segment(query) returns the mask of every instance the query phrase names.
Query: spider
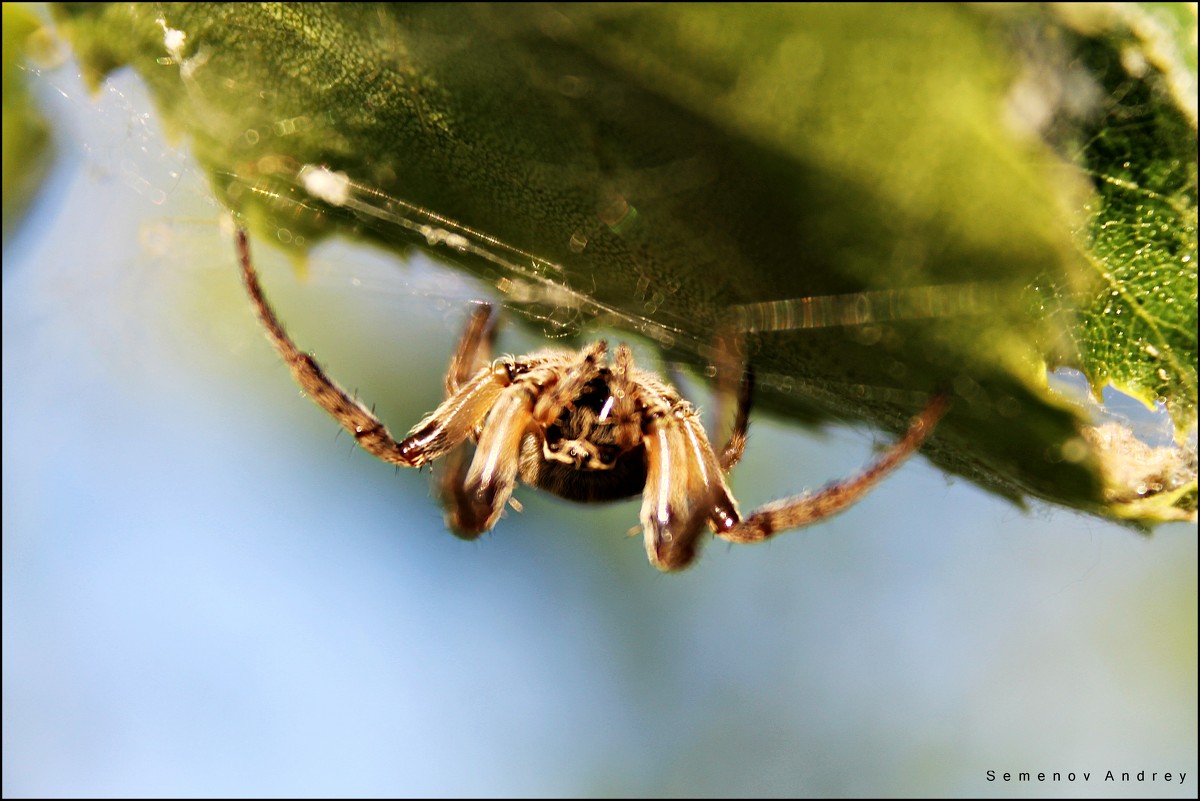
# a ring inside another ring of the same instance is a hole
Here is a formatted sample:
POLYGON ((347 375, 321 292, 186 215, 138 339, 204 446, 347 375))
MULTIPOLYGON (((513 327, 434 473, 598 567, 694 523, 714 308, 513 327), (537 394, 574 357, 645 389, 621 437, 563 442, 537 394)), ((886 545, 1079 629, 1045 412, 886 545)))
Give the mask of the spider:
POLYGON ((311 356, 294 345, 265 299, 250 257, 247 234, 238 228, 237 247, 244 283, 264 330, 302 389, 376 458, 396 466, 419 467, 445 457, 441 494, 448 527, 458 536, 472 540, 494 526, 510 499, 518 480, 576 502, 601 502, 643 495, 640 519, 648 560, 662 572, 685 568, 694 560, 705 528, 731 543, 756 543, 781 532, 823 520, 851 506, 923 444, 949 405, 944 394, 934 394, 900 440, 862 473, 816 492, 775 501, 743 518, 724 476, 743 456, 753 385, 752 373, 746 371, 739 390, 733 432, 719 454, 711 445, 695 408, 661 377, 635 366, 630 349, 622 343, 609 355, 605 341, 597 341, 577 351, 549 349, 518 357, 489 358, 497 318, 489 304, 478 305, 469 320, 445 377, 446 400, 398 441, 369 409, 340 388, 311 356), (467 440, 476 444, 468 466, 467 440))

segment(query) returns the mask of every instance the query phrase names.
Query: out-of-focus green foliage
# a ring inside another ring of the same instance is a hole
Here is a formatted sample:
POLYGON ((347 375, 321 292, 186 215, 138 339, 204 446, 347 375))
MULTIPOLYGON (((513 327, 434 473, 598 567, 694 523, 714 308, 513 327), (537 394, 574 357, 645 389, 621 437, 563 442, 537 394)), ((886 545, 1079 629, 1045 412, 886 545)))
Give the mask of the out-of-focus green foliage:
POLYGON ((6 236, 20 219, 36 191, 47 168, 50 139, 48 125, 32 102, 19 64, 27 53, 29 41, 42 27, 41 22, 26 8, 19 4, 5 3, 3 7, 2 97, 3 142, 2 173, 4 230, 6 236))
POLYGON ((1196 69, 1163 64, 1128 18, 1099 10, 1061 19, 1043 8, 855 5, 433 6, 60 5, 57 19, 95 79, 130 64, 149 84, 169 129, 187 137, 218 193, 258 234, 302 253, 317 238, 340 232, 395 248, 427 247, 492 283, 516 307, 552 324, 593 319, 648 335, 678 356, 703 366, 718 331, 741 337, 759 376, 760 405, 803 421, 860 417, 896 431, 935 389, 951 391, 955 405, 926 451, 937 464, 1017 501, 1032 496, 1145 523, 1195 512, 1195 472, 1153 492, 1115 485, 1110 451, 1085 426, 1081 410, 1045 387, 1046 361, 1077 365, 1092 377, 1167 398, 1181 427, 1195 420, 1195 127, 1164 75, 1196 69))

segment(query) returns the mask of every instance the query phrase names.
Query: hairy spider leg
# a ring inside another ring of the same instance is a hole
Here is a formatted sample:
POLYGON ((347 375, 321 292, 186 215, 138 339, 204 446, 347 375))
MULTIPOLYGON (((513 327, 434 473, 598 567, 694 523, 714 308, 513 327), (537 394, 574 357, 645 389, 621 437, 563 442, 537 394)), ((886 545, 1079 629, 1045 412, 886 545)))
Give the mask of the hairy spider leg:
POLYGON ((744 336, 731 330, 722 330, 713 340, 713 364, 716 372, 715 411, 715 424, 720 431, 730 419, 728 408, 731 399, 737 403, 725 445, 717 451, 722 469, 727 473, 741 460, 745 450, 754 386, 754 375, 746 353, 746 344, 744 336))
POLYGON ((255 310, 270 340, 304 392, 351 434, 362 448, 383 461, 400 466, 415 466, 412 458, 390 434, 381 421, 365 406, 353 398, 328 377, 318 363, 308 354, 300 350, 286 333, 264 296, 251 260, 247 232, 239 226, 236 236, 237 249, 244 281, 255 310))
MULTIPOLYGON (((505 362, 483 367, 432 413, 415 426, 403 441, 398 442, 376 416, 337 385, 310 355, 301 351, 288 336, 264 297, 250 256, 247 233, 239 227, 236 240, 244 281, 255 309, 271 341, 301 387, 312 400, 354 436, 360 446, 384 462, 407 467, 419 467, 441 456, 473 435, 504 390, 512 384, 513 363, 505 362)), ((476 316, 468 327, 467 338, 484 342, 490 339, 489 324, 476 316)), ((465 363, 453 368, 456 381, 466 370, 465 363)))
POLYGON ((533 423, 534 394, 526 383, 515 383, 503 390, 490 412, 484 425, 464 484, 463 495, 464 506, 460 512, 460 525, 464 526, 466 535, 477 534, 492 527, 498 519, 515 488, 521 443, 533 423))
POLYGON ((452 395, 412 428, 399 447, 413 466, 420 466, 438 459, 474 436, 504 392, 511 388, 516 370, 515 362, 501 360, 481 369, 452 395))
POLYGON ((469 318, 452 359, 445 379, 446 397, 450 397, 490 362, 492 345, 494 341, 499 317, 492 304, 484 302, 476 305, 469 318))
MULTIPOLYGON (((452 449, 435 467, 437 494, 444 511, 444 520, 450 532, 464 539, 476 539, 486 528, 486 518, 480 520, 466 492, 467 475, 472 450, 465 440, 452 449)), ((446 397, 450 398, 477 373, 487 367, 490 359, 499 316, 491 304, 482 303, 477 305, 469 318, 452 359, 445 379, 446 397)))
POLYGON ((924 409, 911 420, 906 434, 869 468, 852 478, 829 485, 813 495, 802 495, 770 503, 757 510, 739 523, 725 530, 717 527, 716 535, 733 543, 756 543, 767 539, 775 534, 823 520, 844 510, 862 497, 889 473, 900 465, 922 446, 948 408, 950 399, 943 392, 932 396, 924 409))
POLYGON ((735 502, 725 482, 723 470, 706 436, 699 416, 689 402, 680 400, 666 412, 652 415, 645 436, 647 475, 641 516, 646 552, 651 563, 660 570, 669 571, 685 568, 696 556, 701 535, 708 524, 720 532, 734 527, 740 520, 735 502))
MULTIPOLYGON (((741 460, 746 446, 750 413, 755 382, 754 372, 748 364, 743 370, 737 393, 735 418, 727 441, 720 453, 719 462, 723 471, 727 473, 741 460)), ((722 390, 722 395, 728 395, 728 388, 722 390)))

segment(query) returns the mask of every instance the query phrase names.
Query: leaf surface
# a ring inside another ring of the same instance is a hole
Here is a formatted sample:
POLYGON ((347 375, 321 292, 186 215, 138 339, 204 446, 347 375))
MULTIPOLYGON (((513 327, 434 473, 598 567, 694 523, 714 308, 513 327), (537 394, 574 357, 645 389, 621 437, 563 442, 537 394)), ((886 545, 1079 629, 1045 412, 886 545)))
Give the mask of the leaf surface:
POLYGON ((58 6, 59 21, 95 78, 129 64, 148 82, 170 129, 187 137, 217 192, 259 235, 300 252, 334 232, 395 249, 426 248, 491 284, 509 306, 557 333, 594 320, 652 338, 674 356, 704 368, 716 358, 718 333, 742 347, 759 375, 759 406, 804 422, 861 418, 894 433, 938 389, 951 392, 955 404, 925 452, 938 465, 1018 502, 1034 497, 1142 523, 1195 513, 1194 469, 1170 487, 1170 503, 1141 504, 1121 487, 1079 404, 1048 389, 1045 364, 1076 364, 1092 378, 1167 400, 1182 430, 1196 417, 1195 129, 1156 61, 1129 61, 1141 38, 1123 17, 1060 19, 1045 9, 870 5, 426 6, 186 5, 58 6))

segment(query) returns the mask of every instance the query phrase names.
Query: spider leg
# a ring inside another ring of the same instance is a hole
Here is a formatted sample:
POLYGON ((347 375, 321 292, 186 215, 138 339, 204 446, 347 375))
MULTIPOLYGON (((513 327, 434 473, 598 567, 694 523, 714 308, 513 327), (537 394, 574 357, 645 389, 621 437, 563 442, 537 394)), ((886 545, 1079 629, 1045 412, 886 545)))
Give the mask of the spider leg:
MULTIPOLYGON (((728 472, 741 460, 746 446, 748 427, 755 381, 752 369, 748 365, 743 369, 742 380, 738 389, 736 414, 730 435, 720 454, 719 461, 723 471, 728 472)), ((728 397, 728 389, 721 393, 728 397)))
POLYGON ((685 401, 679 401, 667 411, 651 418, 645 436, 647 475, 641 517, 647 555, 653 565, 664 572, 685 568, 696 556, 700 536, 709 523, 721 533, 735 527, 740 519, 735 502, 724 480, 724 474, 707 438, 697 412, 685 401))
POLYGON ((728 407, 729 401, 736 398, 736 410, 726 443, 719 451, 721 468, 728 473, 741 459, 745 450, 754 386, 754 375, 748 361, 744 336, 730 330, 724 330, 714 338, 714 352, 713 363, 716 371, 715 416, 716 426, 724 426, 729 418, 728 407))
POLYGON ((445 381, 447 398, 453 395, 464 384, 491 360, 491 347, 495 337, 497 321, 499 317, 490 303, 479 303, 475 307, 461 337, 451 361, 445 381))
POLYGON ((757 510, 738 524, 724 531, 718 529, 717 536, 736 543, 753 543, 760 542, 779 532, 804 526, 835 515, 860 499, 881 480, 921 447, 949 406, 949 398, 940 393, 934 395, 923 410, 912 419, 905 435, 871 466, 861 473, 847 480, 829 485, 814 495, 802 495, 770 503, 757 510))
POLYGON ((474 435, 477 428, 482 425, 506 389, 511 387, 517 364, 507 360, 498 360, 489 366, 482 368, 465 384, 410 430, 405 439, 397 446, 412 466, 420 466, 445 455, 474 435))
POLYGON ((502 391, 484 425, 473 459, 460 495, 456 496, 455 519, 456 531, 462 536, 476 535, 491 528, 499 517, 515 488, 521 443, 533 421, 533 395, 525 384, 513 384, 502 391))
MULTIPOLYGON (((449 530, 456 535, 468 539, 474 539, 485 527, 477 520, 467 496, 465 488, 471 452, 469 445, 465 441, 452 448, 438 464, 436 476, 437 495, 444 509, 444 519, 449 530)), ((490 361, 498 316, 490 304, 479 304, 473 311, 463 332, 446 376, 446 397, 450 398, 490 361)))
POLYGON ((353 436, 362 448, 383 461, 400 466, 412 466, 416 464, 373 413, 338 386, 309 354, 302 352, 287 335, 264 296, 251 260, 246 230, 239 227, 236 236, 237 248, 244 281, 255 310, 270 340, 305 393, 353 436))

